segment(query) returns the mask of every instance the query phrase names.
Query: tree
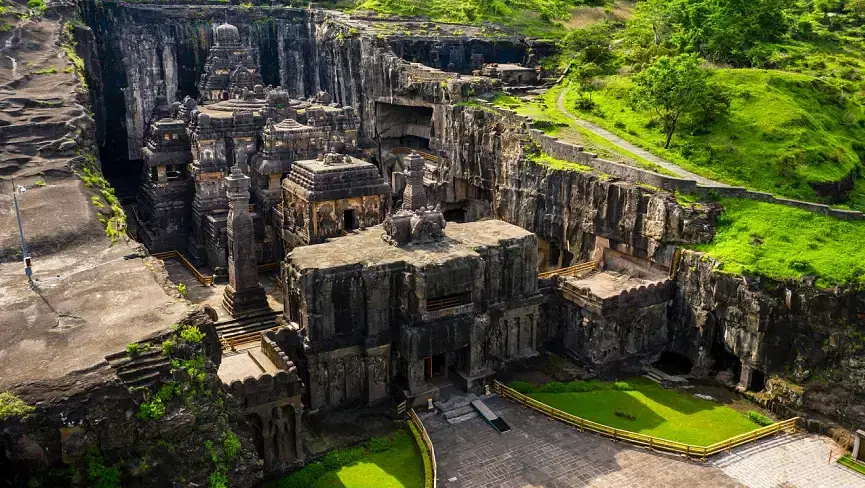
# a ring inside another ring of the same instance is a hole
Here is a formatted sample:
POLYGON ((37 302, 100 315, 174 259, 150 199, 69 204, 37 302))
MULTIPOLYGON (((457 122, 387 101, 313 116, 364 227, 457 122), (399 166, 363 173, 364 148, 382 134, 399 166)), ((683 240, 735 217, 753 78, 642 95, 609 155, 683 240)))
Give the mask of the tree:
POLYGON ((664 148, 668 148, 681 118, 685 115, 696 112, 706 105, 711 95, 706 73, 700 66, 699 58, 692 53, 673 57, 662 56, 634 78, 635 87, 631 91, 631 103, 637 108, 649 109, 659 118, 666 136, 664 148))
POLYGON ((571 77, 576 81, 578 97, 576 104, 577 108, 584 110, 591 110, 594 106, 593 93, 595 89, 593 82, 594 77, 598 76, 602 71, 600 67, 594 63, 587 63, 573 66, 571 70, 571 77))

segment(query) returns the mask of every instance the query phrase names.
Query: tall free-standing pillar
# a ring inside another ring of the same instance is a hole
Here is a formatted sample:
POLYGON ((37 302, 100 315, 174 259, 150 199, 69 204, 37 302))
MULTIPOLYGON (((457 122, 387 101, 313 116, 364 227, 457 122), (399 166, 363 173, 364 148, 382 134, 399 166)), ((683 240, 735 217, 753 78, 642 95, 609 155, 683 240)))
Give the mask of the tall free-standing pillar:
POLYGON ((226 191, 229 202, 229 211, 227 222, 228 250, 229 250, 228 265, 229 284, 226 286, 223 298, 223 305, 232 316, 236 317, 260 310, 268 308, 265 292, 258 279, 253 222, 249 210, 249 193, 250 179, 235 164, 229 176, 225 178, 226 191))

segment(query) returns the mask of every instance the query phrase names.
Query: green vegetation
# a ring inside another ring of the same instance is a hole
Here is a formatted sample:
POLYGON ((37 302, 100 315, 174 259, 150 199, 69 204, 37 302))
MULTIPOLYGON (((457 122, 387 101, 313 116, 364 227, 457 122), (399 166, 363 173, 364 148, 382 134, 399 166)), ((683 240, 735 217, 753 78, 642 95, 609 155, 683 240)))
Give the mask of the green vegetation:
POLYGON ((432 461, 421 433, 417 427, 412 423, 408 423, 408 426, 414 440, 417 448, 421 455, 423 462, 424 483, 423 488, 433 488, 434 484, 433 479, 432 461))
POLYGON ((414 488, 423 486, 424 481, 422 457, 414 440, 404 429, 384 438, 374 438, 362 446, 334 451, 327 454, 321 461, 310 463, 302 469, 280 480, 276 486, 280 488, 323 488, 333 486, 341 486, 347 488, 364 488, 373 486, 377 488, 414 488))
POLYGON ((5 420, 12 417, 24 418, 34 411, 36 411, 34 407, 29 405, 12 393, 8 391, 0 392, 0 420, 5 420))
POLYGON ((562 22, 569 21, 575 8, 585 5, 603 5, 603 0, 522 0, 518 2, 499 0, 359 0, 356 5, 356 10, 370 10, 381 13, 408 16, 426 16, 435 21, 480 25, 484 22, 494 22, 519 31, 525 35, 540 37, 555 37, 567 32, 562 22))
POLYGON ((551 384, 535 387, 527 395, 550 406, 579 417, 613 427, 666 439, 702 446, 712 444, 739 434, 754 430, 758 426, 746 416, 728 407, 675 390, 668 389, 642 378, 633 378, 620 388, 614 384, 602 382, 573 382, 575 386, 569 389, 568 384, 558 384, 566 387, 554 386, 555 392, 540 392, 551 384))
POLYGON ((63 42, 61 46, 72 64, 73 67, 82 89, 86 90, 88 86, 86 79, 86 72, 83 59, 78 55, 76 50, 77 46, 77 42, 75 39, 75 31, 76 25, 80 24, 80 21, 75 20, 66 23, 64 26, 63 42))
POLYGON ((197 326, 185 327, 181 332, 181 337, 184 341, 192 343, 200 343, 206 337, 205 333, 201 332, 197 326))
POLYGON ((754 411, 749 411, 747 415, 750 420, 758 425, 763 426, 767 426, 773 424, 774 420, 758 412, 754 411))
POLYGON ((221 445, 215 446, 213 442, 209 440, 205 442, 205 447, 209 454, 212 462, 214 466, 214 470, 211 474, 209 481, 210 488, 229 488, 228 472, 238 456, 241 446, 239 437, 233 431, 227 431, 222 434, 221 439, 221 445))
POLYGON ((865 475, 865 463, 853 460, 849 454, 845 454, 845 455, 838 459, 838 463, 861 474, 865 475))
POLYGON ((120 468, 120 462, 110 467, 106 466, 103 457, 96 448, 91 448, 85 456, 87 485, 94 488, 120 488, 121 484, 120 479, 121 475, 120 468))
POLYGON ((187 293, 187 287, 184 282, 183 284, 182 282, 176 285, 177 290, 181 297, 185 297, 187 293))
POLYGON ((34 70, 32 73, 36 75, 53 74, 57 74, 59 70, 55 67, 51 67, 49 68, 34 70))
POLYGON ((47 7, 43 0, 27 0, 27 7, 33 11, 34 11, 36 15, 43 15, 47 8, 47 7))
POLYGON ((862 179, 862 159, 865 155, 865 113, 862 105, 865 92, 865 43, 862 38, 865 19, 862 2, 791 0, 758 0, 745 4, 732 0, 647 0, 637 3, 634 17, 625 24, 602 24, 572 31, 562 39, 563 55, 545 62, 552 66, 573 63, 563 86, 566 109, 695 173, 724 182, 791 198, 843 205, 865 210, 865 183, 862 179), (682 100, 678 87, 687 86, 681 112, 671 110, 670 98, 682 100), (690 59, 687 70, 673 69, 677 59, 690 59), (681 81, 704 80, 709 89, 681 81))
POLYGON ((865 221, 849 222, 791 207, 742 199, 724 199, 720 202, 726 210, 719 218, 717 232, 712 242, 694 247, 723 262, 720 269, 725 272, 767 276, 776 279, 801 278, 808 275, 819 277, 816 284, 821 287, 843 284, 859 287, 865 284, 865 265, 862 261, 861 246, 865 239, 865 221))
POLYGON ((98 195, 92 196, 93 204, 100 209, 99 216, 100 221, 105 225, 105 233, 114 244, 126 233, 126 215, 114 190, 98 168, 95 156, 86 154, 87 163, 81 167, 81 172, 77 173, 87 187, 97 191, 98 195))

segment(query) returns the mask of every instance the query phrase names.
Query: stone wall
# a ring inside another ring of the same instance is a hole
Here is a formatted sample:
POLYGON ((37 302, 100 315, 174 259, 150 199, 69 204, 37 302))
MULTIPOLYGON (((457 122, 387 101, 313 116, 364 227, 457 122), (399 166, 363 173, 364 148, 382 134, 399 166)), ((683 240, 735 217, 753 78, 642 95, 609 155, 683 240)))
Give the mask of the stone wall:
POLYGON ((819 290, 812 283, 800 281, 781 282, 765 278, 738 276, 721 272, 716 261, 700 253, 685 251, 679 264, 676 290, 670 315, 672 322, 671 348, 692 358, 696 372, 705 371, 724 365, 731 355, 741 362, 745 388, 753 385, 755 371, 764 375, 766 380, 771 376, 782 376, 804 387, 803 408, 838 420, 847 428, 865 423, 865 325, 865 292, 847 289, 819 290))

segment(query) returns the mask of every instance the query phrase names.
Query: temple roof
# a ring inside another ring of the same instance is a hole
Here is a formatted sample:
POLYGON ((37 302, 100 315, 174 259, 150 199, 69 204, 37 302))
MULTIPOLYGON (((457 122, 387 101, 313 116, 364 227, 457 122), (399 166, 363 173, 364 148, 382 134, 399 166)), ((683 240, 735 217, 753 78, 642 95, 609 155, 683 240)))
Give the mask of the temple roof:
POLYGON ((319 201, 334 200, 351 197, 373 195, 386 195, 390 190, 389 185, 384 181, 375 165, 350 156, 338 154, 328 154, 321 160, 307 160, 294 162, 289 176, 283 183, 283 188, 308 201, 319 201))

